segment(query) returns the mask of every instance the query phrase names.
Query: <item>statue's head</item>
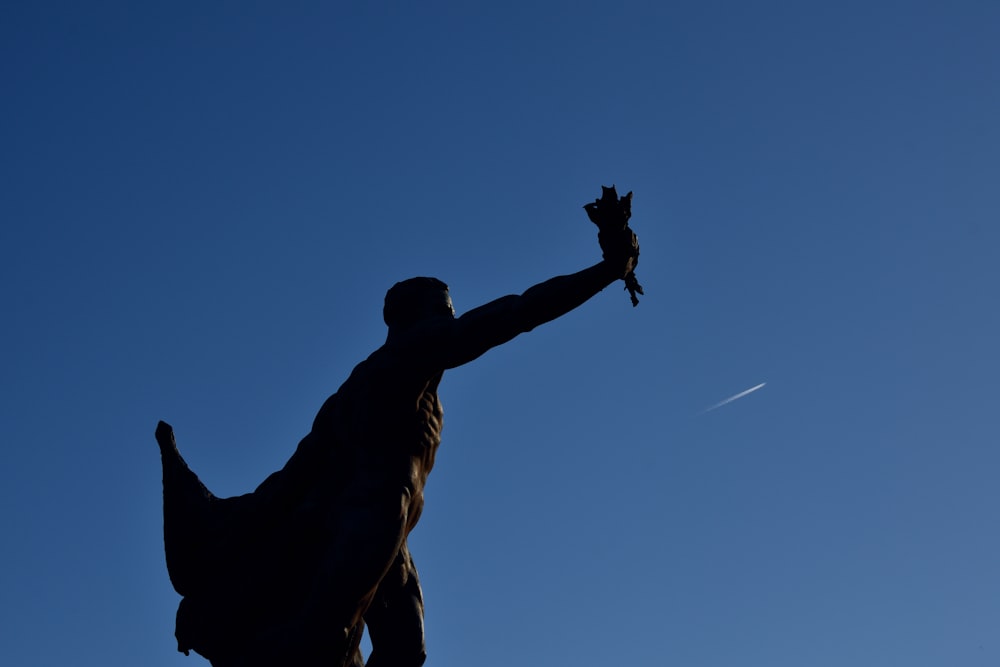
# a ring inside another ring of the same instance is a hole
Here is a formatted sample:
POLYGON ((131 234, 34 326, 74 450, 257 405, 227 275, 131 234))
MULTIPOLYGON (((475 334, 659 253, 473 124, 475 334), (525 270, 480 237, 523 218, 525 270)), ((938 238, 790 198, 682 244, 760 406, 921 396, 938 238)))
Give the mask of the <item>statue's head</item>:
POLYGON ((404 328, 416 322, 433 317, 454 317, 454 311, 447 285, 438 279, 429 277, 416 277, 396 283, 386 294, 383 311, 384 322, 391 328, 404 328))

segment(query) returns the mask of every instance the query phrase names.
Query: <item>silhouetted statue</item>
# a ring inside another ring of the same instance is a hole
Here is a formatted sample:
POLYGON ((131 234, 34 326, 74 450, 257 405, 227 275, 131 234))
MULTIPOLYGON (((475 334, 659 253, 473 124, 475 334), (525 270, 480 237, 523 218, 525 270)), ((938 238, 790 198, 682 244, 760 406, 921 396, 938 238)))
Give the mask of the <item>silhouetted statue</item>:
MULTIPOLYGON (((602 262, 571 275, 552 278, 516 296, 503 297, 455 317, 447 285, 433 278, 415 278, 398 283, 387 292, 383 314, 389 331, 386 342, 356 367, 338 391, 328 398, 285 467, 267 478, 252 494, 224 499, 214 497, 180 457, 171 427, 160 421, 156 433, 163 461, 165 551, 171 583, 182 596, 175 629, 180 651, 196 650, 216 667, 260 667, 363 666, 358 646, 366 624, 373 644, 368 667, 419 667, 425 660, 422 591, 406 542, 423 509, 423 490, 441 438, 442 413, 436 390, 445 370, 471 362, 486 351, 574 309, 616 280, 631 276, 640 254, 636 237, 619 214, 621 224, 601 225, 602 262)), ((613 189, 590 207, 605 201, 604 218, 618 201, 613 189)))

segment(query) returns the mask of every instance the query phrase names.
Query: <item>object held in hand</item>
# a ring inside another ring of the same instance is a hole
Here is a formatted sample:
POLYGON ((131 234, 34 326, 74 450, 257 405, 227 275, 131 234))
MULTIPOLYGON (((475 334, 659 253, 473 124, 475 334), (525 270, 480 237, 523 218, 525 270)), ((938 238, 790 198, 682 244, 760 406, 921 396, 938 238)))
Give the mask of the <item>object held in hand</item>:
MULTIPOLYGON (((609 248, 605 247, 606 240, 621 238, 622 230, 627 230, 632 238, 635 238, 628 224, 631 214, 632 191, 619 198, 614 185, 609 188, 602 186, 602 196, 593 202, 586 204, 584 208, 590 220, 599 227, 599 241, 606 255, 610 253, 620 252, 619 248, 609 248)), ((629 291, 633 307, 639 304, 637 294, 645 294, 633 271, 629 271, 624 277, 625 288, 629 291)), ((638 259, 638 246, 635 245, 635 258, 638 259)))

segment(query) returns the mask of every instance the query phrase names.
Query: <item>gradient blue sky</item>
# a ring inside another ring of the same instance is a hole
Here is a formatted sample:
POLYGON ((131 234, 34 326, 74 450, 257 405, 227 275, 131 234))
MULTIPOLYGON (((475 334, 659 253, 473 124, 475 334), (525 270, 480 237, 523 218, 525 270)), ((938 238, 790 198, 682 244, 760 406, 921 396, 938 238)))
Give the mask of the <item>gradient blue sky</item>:
POLYGON ((207 662, 174 652, 175 604, 162 556, 159 459, 152 433, 158 418, 172 422, 187 460, 217 495, 244 494, 285 462, 323 400, 384 337, 381 297, 395 280, 430 273, 450 283, 458 312, 598 260, 595 230, 580 207, 608 184, 635 191, 633 224, 644 248, 638 274, 648 294, 637 309, 614 287, 580 309, 444 377, 446 427, 422 522, 410 539, 427 598, 428 665, 646 665, 795 667, 989 665, 1000 663, 998 354, 1000 271, 1000 3, 892 1, 838 2, 248 3, 8 2, 0 12, 0 118, 3 431, 0 633, 4 665, 197 666, 207 662), (703 409, 763 381, 767 387, 706 414, 703 409))

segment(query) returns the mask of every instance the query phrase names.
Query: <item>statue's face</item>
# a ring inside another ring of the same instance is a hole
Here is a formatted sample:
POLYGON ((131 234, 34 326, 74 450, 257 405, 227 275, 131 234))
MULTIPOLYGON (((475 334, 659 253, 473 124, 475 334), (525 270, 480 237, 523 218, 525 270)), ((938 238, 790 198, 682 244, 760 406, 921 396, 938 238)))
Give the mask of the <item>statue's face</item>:
POLYGON ((412 315, 409 325, 444 317, 450 319, 454 319, 454 309, 448 290, 429 289, 411 296, 408 305, 408 309, 412 315))
POLYGON ((402 329, 427 320, 446 318, 454 319, 454 308, 446 285, 435 279, 415 278, 395 284, 387 293, 383 314, 385 321, 392 328, 402 329))
POLYGON ((421 319, 433 317, 443 317, 454 318, 455 313, 449 291, 447 290, 429 290, 421 295, 419 306, 421 313, 421 319))

